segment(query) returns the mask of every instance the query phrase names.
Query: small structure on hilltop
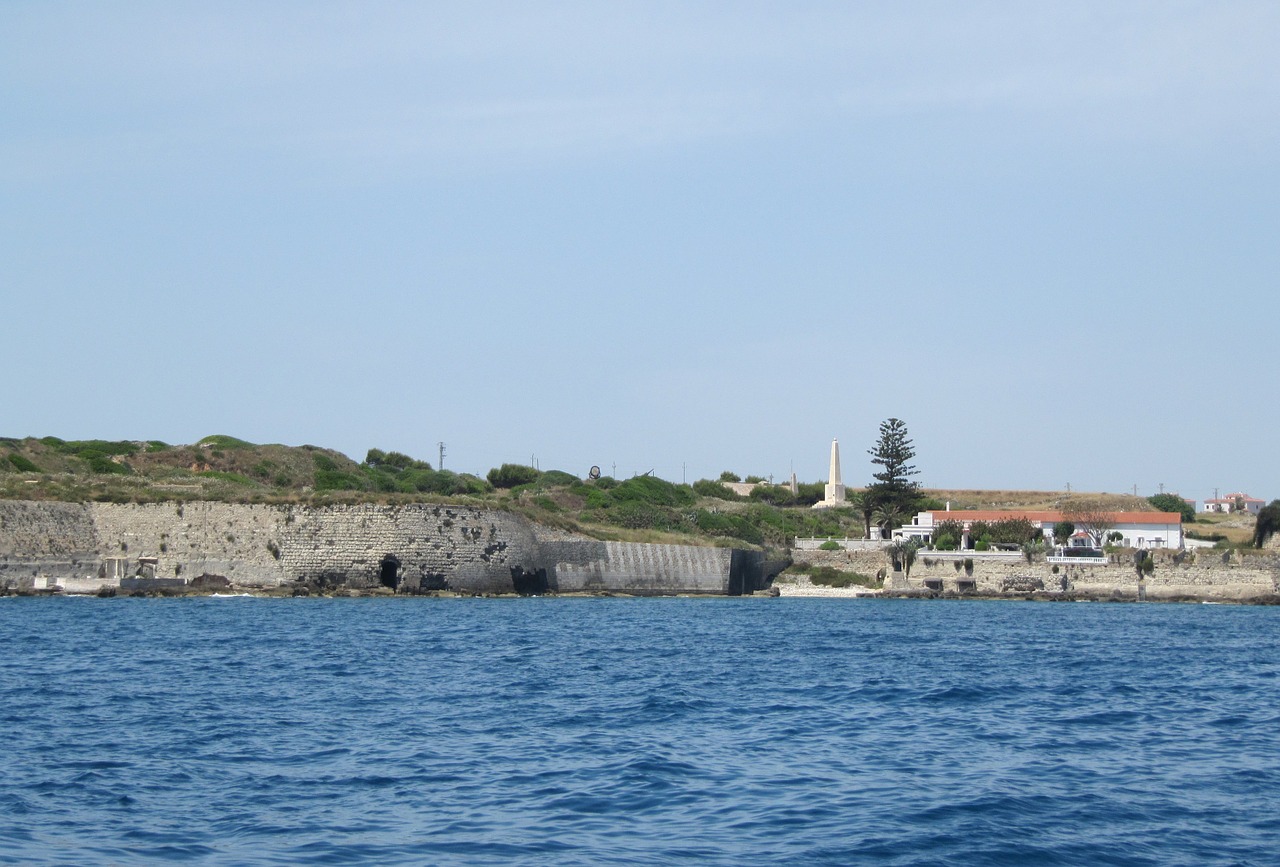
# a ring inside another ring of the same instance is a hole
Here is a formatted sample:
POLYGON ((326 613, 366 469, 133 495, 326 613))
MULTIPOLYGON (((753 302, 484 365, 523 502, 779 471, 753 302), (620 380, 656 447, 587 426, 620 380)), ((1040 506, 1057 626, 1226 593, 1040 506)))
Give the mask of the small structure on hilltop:
POLYGON ((846 490, 841 480, 840 462, 838 440, 834 438, 831 446, 829 478, 824 490, 824 500, 814 504, 813 508, 828 508, 846 505, 846 490))

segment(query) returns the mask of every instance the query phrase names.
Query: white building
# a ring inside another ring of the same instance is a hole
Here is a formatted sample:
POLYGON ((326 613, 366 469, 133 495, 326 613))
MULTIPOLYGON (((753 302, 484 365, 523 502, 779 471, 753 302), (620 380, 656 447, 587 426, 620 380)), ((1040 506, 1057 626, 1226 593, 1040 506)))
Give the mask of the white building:
POLYGON ((1204 501, 1201 511, 1225 513, 1238 512, 1246 512, 1256 516, 1265 505, 1265 501, 1250 496, 1241 492, 1236 492, 1220 498, 1209 499, 1204 501))
MULTIPOLYGON (((964 531, 966 547, 972 547, 974 541, 968 536, 972 525, 979 522, 992 523, 1008 520, 1025 519, 1042 532, 1047 541, 1052 543, 1055 524, 1072 519, 1060 511, 976 510, 940 510, 920 512, 910 523, 894 531, 894 538, 917 539, 924 543, 931 543, 936 525, 947 521, 959 523, 964 531)), ((1119 533, 1123 539, 1116 544, 1137 549, 1158 548, 1183 548, 1182 519, 1180 513, 1166 512, 1120 512, 1106 513, 1106 522, 1110 524, 1105 534, 1119 533)), ((1076 531, 1085 529, 1077 525, 1076 531)), ((1073 539, 1072 544, 1081 544, 1073 539)))

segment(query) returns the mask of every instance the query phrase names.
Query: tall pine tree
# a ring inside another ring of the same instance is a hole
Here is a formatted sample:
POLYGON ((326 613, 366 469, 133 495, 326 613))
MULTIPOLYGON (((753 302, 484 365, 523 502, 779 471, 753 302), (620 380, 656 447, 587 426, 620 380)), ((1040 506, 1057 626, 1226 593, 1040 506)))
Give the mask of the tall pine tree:
POLYGON ((893 519, 883 522, 889 524, 907 519, 919 501, 918 484, 910 479, 919 473, 911 462, 916 453, 904 422, 896 418, 890 418, 880 424, 879 437, 874 448, 868 451, 874 464, 882 468, 873 474, 874 482, 867 488, 866 497, 881 513, 893 519))

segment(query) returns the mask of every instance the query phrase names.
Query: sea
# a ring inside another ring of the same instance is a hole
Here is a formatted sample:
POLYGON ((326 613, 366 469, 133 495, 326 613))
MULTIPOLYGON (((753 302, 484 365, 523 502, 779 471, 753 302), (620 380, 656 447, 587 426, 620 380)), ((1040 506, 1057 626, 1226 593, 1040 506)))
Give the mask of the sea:
POLYGON ((1214 605, 826 599, 542 598, 505 599, 0 598, 0 864, 531 864, 1280 865, 1280 608, 1214 605))

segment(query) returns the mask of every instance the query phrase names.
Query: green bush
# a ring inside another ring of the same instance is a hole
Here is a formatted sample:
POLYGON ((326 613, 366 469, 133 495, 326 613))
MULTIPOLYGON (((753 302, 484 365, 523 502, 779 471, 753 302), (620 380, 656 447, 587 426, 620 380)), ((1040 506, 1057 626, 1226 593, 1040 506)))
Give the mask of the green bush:
POLYGON ((933 532, 934 547, 940 550, 953 550, 958 548, 964 532, 963 523, 953 520, 944 520, 935 524, 933 532), (951 548, 943 548, 941 543, 945 539, 950 539, 951 548))
POLYGON ((536 480, 536 488, 540 490, 552 488, 561 488, 571 486, 582 483, 579 478, 567 472, 556 470, 549 470, 541 473, 540 477, 536 480))
POLYGON ((357 491, 367 489, 367 481, 354 474, 330 469, 316 469, 314 487, 317 492, 326 491, 357 491))
POLYGON ((253 444, 237 438, 225 435, 211 435, 200 440, 196 445, 201 446, 209 446, 220 449, 237 449, 252 448, 253 444))
POLYGON ((726 482, 737 483, 741 482, 741 477, 737 474, 730 471, 725 471, 720 474, 719 479, 720 482, 726 482))
POLYGON ((740 515, 712 512, 705 510, 698 510, 695 514, 695 524, 704 534, 735 538, 753 544, 762 544, 763 536, 758 528, 740 515))
POLYGON ((977 539, 985 539, 988 543, 1020 545, 1040 537, 1040 531, 1028 520, 1019 518, 990 522, 976 521, 971 524, 971 537, 977 539))
POLYGON ((943 551, 950 551, 957 550, 959 546, 959 538, 948 533, 943 534, 935 537, 933 546, 936 550, 943 551))
POLYGON ((694 492, 700 496, 732 501, 742 499, 738 495, 721 483, 716 481, 703 479, 693 483, 692 488, 694 492))
POLYGON ((785 506, 793 503, 796 499, 788 487, 781 486, 761 485, 752 490, 749 495, 751 499, 762 501, 778 506, 785 506))
POLYGON ((534 483, 541 474, 535 467, 508 463, 504 463, 500 467, 491 469, 487 475, 488 482, 496 488, 512 488, 520 485, 534 483))
POLYGON ((760 476, 754 475, 749 475, 743 480, 747 483, 752 484, 761 484, 765 482, 765 478, 760 476))
POLYGON ((696 496, 690 487, 675 484, 654 476, 637 476, 620 483, 610 491, 610 495, 615 502, 637 501, 668 507, 691 505, 696 501, 696 496))
POLYGON ((619 502, 608 514, 609 522, 619 526, 635 529, 669 530, 679 522, 670 511, 654 504, 637 500, 619 502))
POLYGON ((843 572, 830 567, 815 567, 809 573, 810 580, 814 585, 839 588, 853 586, 875 587, 876 583, 874 578, 855 572, 849 573, 843 572))
POLYGON ((91 472, 97 474, 107 474, 120 475, 129 474, 133 471, 128 465, 115 462, 107 454, 92 448, 77 451, 77 457, 86 462, 91 472))
POLYGON ((837 542, 833 540, 828 540, 819 545, 819 550, 828 551, 838 551, 842 550, 842 546, 837 542))
POLYGON ((16 453, 10 453, 7 457, 8 462, 19 471, 37 473, 42 472, 38 466, 25 457, 16 453))

